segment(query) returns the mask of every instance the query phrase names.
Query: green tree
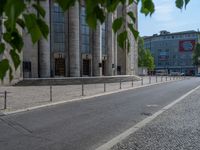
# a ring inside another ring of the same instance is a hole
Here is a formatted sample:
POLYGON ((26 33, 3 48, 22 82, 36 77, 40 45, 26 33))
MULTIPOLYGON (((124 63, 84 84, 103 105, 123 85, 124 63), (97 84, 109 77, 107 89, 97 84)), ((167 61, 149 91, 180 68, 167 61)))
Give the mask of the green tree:
POLYGON ((143 38, 139 37, 138 40, 138 66, 141 67, 146 67, 145 64, 144 59, 145 61, 145 55, 144 42, 143 38))
POLYGON ((147 67, 149 71, 153 71, 155 67, 154 60, 154 59, 149 49, 146 49, 145 53, 144 66, 147 67))
POLYGON ((154 70, 155 66, 154 61, 154 59, 149 49, 145 49, 144 46, 144 42, 143 38, 139 37, 138 42, 138 66, 141 67, 145 67, 150 71, 154 70))
POLYGON ((193 64, 197 66, 200 64, 200 59, 199 61, 200 57, 200 43, 197 43, 194 50, 193 55, 193 64))
MULTIPOLYGON (((3 35, 3 41, 0 42, 0 54, 6 53, 8 57, 4 57, 0 62, 0 78, 2 81, 8 71, 11 81, 13 77, 13 70, 18 68, 21 62, 20 58, 20 54, 24 45, 22 36, 20 33, 21 30, 25 30, 29 34, 31 38, 33 43, 38 42, 42 37, 47 38, 49 33, 49 29, 47 25, 43 20, 45 16, 45 11, 40 4, 40 0, 0 0, 0 18, 3 18, 3 24, 5 29, 3 35), (34 9, 36 11, 30 11, 34 9), (12 66, 14 63, 14 68, 12 66)), ((114 13, 119 5, 123 5, 124 10, 129 10, 130 6, 135 2, 141 2, 141 6, 140 11, 145 15, 151 15, 155 10, 153 0, 85 0, 86 12, 86 21, 90 27, 94 29, 99 21, 101 23, 105 22, 106 15, 110 13, 114 13)), ((128 11, 124 16, 120 16, 114 20, 113 25, 113 32, 117 33, 117 37, 118 45, 123 48, 128 48, 130 47, 129 31, 137 39, 139 32, 135 29, 134 24, 137 20, 133 11, 128 11), (127 22, 127 18, 131 18, 129 22, 127 22)), ((55 0, 64 11, 66 11, 72 6, 81 0, 55 0)), ((176 0, 175 2, 177 7, 181 9, 188 4, 189 0, 176 0)))

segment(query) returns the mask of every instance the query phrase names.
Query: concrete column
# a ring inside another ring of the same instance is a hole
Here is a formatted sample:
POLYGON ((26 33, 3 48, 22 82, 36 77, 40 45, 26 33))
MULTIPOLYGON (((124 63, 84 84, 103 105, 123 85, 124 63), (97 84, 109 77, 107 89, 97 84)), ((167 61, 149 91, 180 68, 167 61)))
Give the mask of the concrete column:
MULTIPOLYGON (((39 48, 38 46, 39 52, 39 73, 40 77, 45 78, 50 77, 50 37, 48 34, 48 40, 44 39, 44 38, 39 41, 38 44, 39 48)), ((41 6, 46 10, 46 15, 44 19, 47 25, 50 25, 50 7, 49 0, 45 1, 40 1, 41 6)))
MULTIPOLYGON (((113 37, 114 42, 113 40, 113 42, 114 46, 113 44, 114 48, 114 75, 117 75, 117 68, 118 62, 117 64, 118 61, 117 56, 118 58, 117 50, 118 52, 118 47, 117 38, 117 34, 114 34, 113 37)), ((117 15, 117 11, 116 11, 113 16, 113 20, 116 19, 117 15)))
POLYGON ((92 43, 93 43, 92 47, 93 63, 93 76, 102 76, 102 34, 101 27, 100 23, 99 23, 94 31, 92 31, 92 43), (101 67, 98 65, 101 64, 101 67))
POLYGON ((68 35, 69 41, 69 75, 72 77, 79 77, 80 75, 80 54, 79 33, 79 5, 77 1, 76 4, 72 7, 69 10, 68 22, 69 28, 68 26, 68 31, 69 37, 68 35))
POLYGON ((114 64, 114 34, 112 29, 113 15, 114 14, 108 14, 107 18, 106 35, 106 42, 107 54, 106 69, 106 75, 111 76, 113 75, 113 71, 112 64, 114 64))

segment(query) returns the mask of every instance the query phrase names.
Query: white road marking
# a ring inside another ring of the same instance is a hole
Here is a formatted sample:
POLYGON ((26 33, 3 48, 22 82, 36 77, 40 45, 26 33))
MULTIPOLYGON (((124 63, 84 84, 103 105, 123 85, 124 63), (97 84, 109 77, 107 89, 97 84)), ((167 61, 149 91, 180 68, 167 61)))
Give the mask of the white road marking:
POLYGON ((158 105, 156 104, 153 104, 149 105, 145 105, 148 107, 158 107, 158 105))
POLYGON ((153 114, 153 115, 146 118, 132 127, 127 130, 119 135, 115 137, 106 143, 95 149, 98 150, 108 150, 110 149, 115 145, 120 142, 124 139, 146 125, 146 124, 150 122, 158 116, 176 104, 185 98, 189 95, 194 92, 198 89, 200 88, 200 85, 195 88, 191 90, 179 98, 175 100, 171 103, 164 107, 160 110, 153 114))

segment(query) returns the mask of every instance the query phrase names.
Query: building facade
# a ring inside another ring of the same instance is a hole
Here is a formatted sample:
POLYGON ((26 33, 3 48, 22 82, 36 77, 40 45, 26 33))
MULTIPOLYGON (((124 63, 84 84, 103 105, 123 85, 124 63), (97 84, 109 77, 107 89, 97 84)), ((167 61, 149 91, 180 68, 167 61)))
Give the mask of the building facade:
POLYGON ((159 70, 166 70, 168 73, 175 72, 185 73, 187 75, 193 75, 197 72, 196 66, 193 65, 192 58, 192 54, 196 43, 199 42, 200 37, 200 33, 196 31, 188 31, 173 33, 171 33, 167 31, 161 31, 159 35, 157 34, 152 35, 154 36, 148 36, 144 37, 144 42, 145 48, 149 49, 151 52, 154 58, 156 68, 154 69, 159 70))
MULTIPOLYGON (((85 6, 84 1, 77 3, 66 12, 64 13, 58 5, 51 0, 46 1, 41 1, 41 5, 45 8, 46 12, 45 21, 50 27, 50 32, 48 40, 42 39, 36 44, 32 45, 30 37, 27 36, 24 30, 24 35, 25 45, 23 51, 23 62, 22 69, 24 78, 38 78, 61 77, 72 77, 95 76, 129 75, 137 73, 137 46, 134 38, 131 41, 131 48, 129 52, 118 47, 116 35, 112 32, 112 21, 118 16, 122 15, 121 10, 123 6, 119 6, 119 7, 115 14, 107 14, 105 24, 98 24, 95 30, 90 29, 86 23, 85 6)), ((129 8, 137 14, 137 5, 135 2, 132 7, 129 8)), ((136 27, 137 29, 137 22, 136 27)))

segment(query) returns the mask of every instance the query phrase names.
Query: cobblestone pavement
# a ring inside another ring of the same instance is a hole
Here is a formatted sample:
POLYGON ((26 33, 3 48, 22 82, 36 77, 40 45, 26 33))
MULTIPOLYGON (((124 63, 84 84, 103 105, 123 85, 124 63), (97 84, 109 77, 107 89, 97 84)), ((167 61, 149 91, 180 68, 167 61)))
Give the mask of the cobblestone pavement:
MULTIPOLYGON (((19 109, 23 109, 31 107, 43 105, 51 103, 50 102, 50 86, 25 86, 27 87, 19 86, 0 86, 0 92, 8 91, 7 98, 7 108, 6 110, 2 109, 4 108, 4 98, 3 94, 0 94, 0 112, 3 111, 14 111, 19 109)), ((66 86, 53 86, 52 89, 52 100, 53 102, 64 101, 82 97, 82 86, 80 85, 68 85, 66 86)), ((89 85, 84 85, 84 96, 89 96, 99 94, 104 92, 104 84, 87 84, 89 85)), ((118 83, 107 83, 106 86, 106 92, 108 92, 115 91, 120 89, 120 84, 118 83)), ((129 88, 133 87, 131 82, 130 82, 123 82, 121 86, 122 89, 129 88)), ((166 78, 167 77, 158 77, 156 82, 166 82, 166 78)), ((144 77, 143 84, 146 85, 150 83, 149 81, 149 77, 144 77)), ((136 81, 138 82, 134 82, 134 87, 142 86, 141 85, 141 81, 136 81)), ((151 77, 151 83, 155 83, 156 81, 156 77, 154 76, 155 77, 151 77)), ((167 78, 168 82, 170 78, 170 77, 167 78)), ((173 80, 173 78, 170 79, 173 80)))
POLYGON ((149 123, 144 127, 140 129, 113 147, 112 150, 200 150, 200 94, 200 89, 197 90, 190 95, 159 116, 149 123))

